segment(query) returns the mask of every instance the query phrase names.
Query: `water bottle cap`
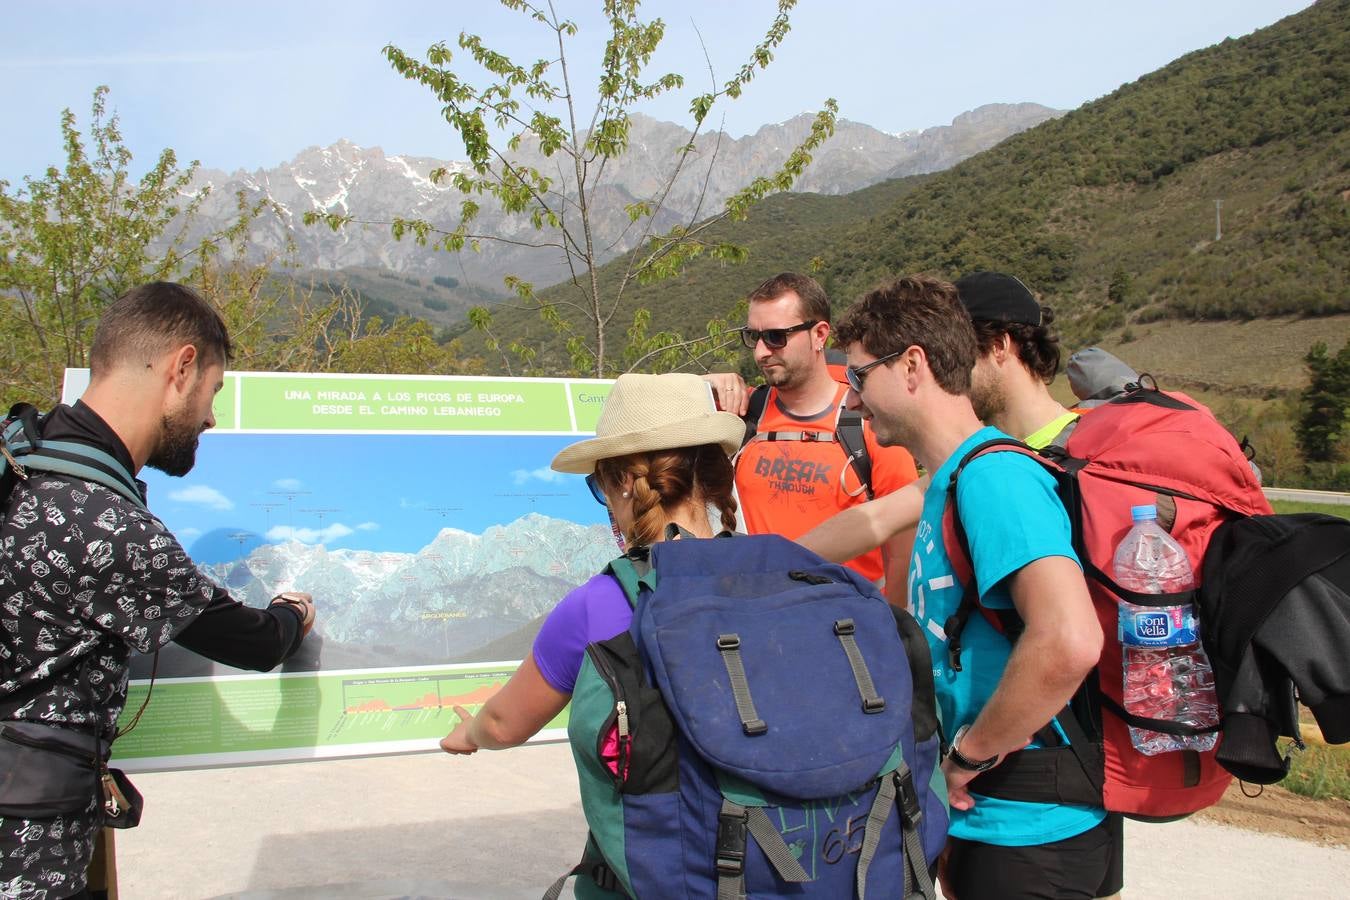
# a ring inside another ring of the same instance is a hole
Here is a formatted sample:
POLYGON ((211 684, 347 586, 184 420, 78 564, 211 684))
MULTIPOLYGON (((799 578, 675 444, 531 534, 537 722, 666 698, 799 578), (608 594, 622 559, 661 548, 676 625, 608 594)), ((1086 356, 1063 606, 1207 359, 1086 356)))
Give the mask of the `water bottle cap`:
POLYGON ((1157 516, 1157 510, 1155 505, 1142 505, 1131 507, 1132 520, 1135 522, 1150 520, 1156 520, 1157 516))

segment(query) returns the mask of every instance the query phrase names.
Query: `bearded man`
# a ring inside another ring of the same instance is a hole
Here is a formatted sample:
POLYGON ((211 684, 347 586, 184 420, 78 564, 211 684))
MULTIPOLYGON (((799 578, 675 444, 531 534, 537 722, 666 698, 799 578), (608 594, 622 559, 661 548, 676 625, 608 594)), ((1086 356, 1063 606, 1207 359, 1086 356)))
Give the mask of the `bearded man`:
POLYGON ((123 815, 116 787, 108 788, 106 763, 127 692, 130 655, 155 652, 170 640, 221 663, 256 670, 272 669, 296 651, 315 620, 309 594, 283 593, 264 609, 246 607, 203 576, 172 534, 145 506, 145 485, 134 477, 145 464, 179 477, 193 469, 199 434, 216 424, 212 410, 232 345, 220 315, 191 288, 158 281, 134 288, 108 306, 96 329, 90 353, 90 385, 81 399, 41 415, 21 403, 6 420, 0 517, 0 895, 30 900, 89 896, 86 878, 99 828, 123 815))

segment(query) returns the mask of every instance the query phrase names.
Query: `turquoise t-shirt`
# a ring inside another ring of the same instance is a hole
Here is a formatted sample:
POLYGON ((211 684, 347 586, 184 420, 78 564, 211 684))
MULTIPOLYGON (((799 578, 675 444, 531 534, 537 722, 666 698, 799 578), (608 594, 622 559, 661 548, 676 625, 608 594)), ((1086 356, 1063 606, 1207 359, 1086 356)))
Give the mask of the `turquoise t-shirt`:
MULTIPOLYGON (((909 571, 908 590, 910 608, 928 637, 933 663, 937 696, 946 734, 953 735, 961 727, 973 722, 996 688, 1011 653, 1011 643, 977 613, 970 616, 963 634, 962 672, 948 666, 944 623, 957 609, 963 594, 943 543, 942 520, 952 473, 965 454, 982 442, 1008 436, 988 426, 973 434, 937 469, 927 490, 909 571)), ((1055 492, 1052 478, 1035 462, 1015 452, 989 453, 967 465, 956 488, 982 602, 991 608, 1012 608, 1007 577, 1038 559, 1053 556, 1075 557, 1067 515, 1055 492)), ((970 811, 951 810, 951 833, 954 837, 1005 846, 1026 846, 1058 841, 1085 832, 1106 817, 1102 808, 1011 801, 974 795, 976 803, 970 811)))

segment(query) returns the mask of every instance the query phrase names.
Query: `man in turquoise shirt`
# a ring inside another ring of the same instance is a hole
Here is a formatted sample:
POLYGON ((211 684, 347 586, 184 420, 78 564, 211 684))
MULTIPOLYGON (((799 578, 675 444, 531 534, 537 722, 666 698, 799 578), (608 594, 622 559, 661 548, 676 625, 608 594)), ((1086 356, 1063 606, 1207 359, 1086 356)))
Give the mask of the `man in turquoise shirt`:
POLYGON ((943 765, 953 809, 950 845, 943 877, 946 889, 961 900, 1000 897, 1095 897, 1106 876, 1113 846, 1102 809, 998 800, 971 793, 966 786, 978 774, 997 765, 1005 754, 1025 746, 1067 703, 1100 655, 1102 636, 1071 542, 1069 524, 1050 478, 1036 462, 1014 453, 989 454, 971 463, 960 476, 958 498, 981 602, 990 608, 1015 608, 1025 626, 1015 645, 976 615, 967 623, 961 671, 948 667, 944 623, 959 604, 962 592, 943 543, 941 524, 952 470, 971 447, 1004 433, 982 426, 971 404, 971 373, 978 353, 975 333, 953 285, 933 278, 905 277, 865 295, 839 322, 835 340, 848 351, 851 402, 870 420, 880 443, 905 445, 933 476, 924 504, 909 575, 909 607, 928 635, 935 662, 938 698, 953 750, 943 765))

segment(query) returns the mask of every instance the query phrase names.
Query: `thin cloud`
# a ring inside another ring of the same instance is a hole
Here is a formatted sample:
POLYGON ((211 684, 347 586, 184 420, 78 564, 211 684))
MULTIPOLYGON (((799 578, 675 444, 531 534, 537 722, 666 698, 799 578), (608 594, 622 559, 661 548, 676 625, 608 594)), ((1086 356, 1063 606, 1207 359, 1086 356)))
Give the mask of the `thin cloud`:
POLYGON ((380 524, 373 522, 365 522, 356 526, 357 531, 371 531, 378 530, 380 524))
POLYGON ((559 473, 548 467, 542 467, 534 470, 515 470, 511 474, 514 484, 520 486, 532 481, 539 481, 547 483, 561 483, 565 477, 564 473, 559 473))
POLYGON ((226 511, 234 508, 234 503, 219 491, 208 486, 202 485, 193 485, 168 492, 169 499, 176 502, 198 505, 217 511, 226 511))
POLYGON ((302 528, 280 525, 272 527, 266 534, 267 540, 279 542, 295 541, 306 544, 328 544, 349 536, 354 533, 353 529, 341 523, 334 523, 322 529, 302 528))
POLYGON ((298 479, 292 478, 276 479, 272 484, 275 489, 285 491, 297 491, 303 488, 303 482, 298 479))

